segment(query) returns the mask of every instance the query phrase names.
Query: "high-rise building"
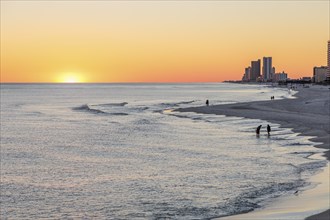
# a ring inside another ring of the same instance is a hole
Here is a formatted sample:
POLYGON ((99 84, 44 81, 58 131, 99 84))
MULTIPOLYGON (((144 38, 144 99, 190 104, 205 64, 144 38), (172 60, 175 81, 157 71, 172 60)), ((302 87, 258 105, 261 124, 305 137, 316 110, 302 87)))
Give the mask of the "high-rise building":
POLYGON ((256 81, 260 76, 260 59, 256 60, 258 61, 251 61, 251 66, 250 77, 250 81, 256 81))
POLYGON ((328 42, 327 57, 327 80, 330 84, 330 39, 328 42))
POLYGON ((320 66, 322 67, 314 67, 313 70, 313 81, 316 83, 321 83, 325 81, 327 77, 327 74, 328 68, 324 66, 320 66))
POLYGON ((268 81, 272 80, 272 57, 263 57, 263 67, 262 71, 263 79, 266 81, 268 81))
POLYGON ((282 73, 278 73, 274 74, 274 80, 275 82, 286 81, 288 77, 288 74, 283 71, 282 73))
POLYGON ((251 67, 250 66, 246 68, 245 67, 245 71, 243 80, 245 81, 249 81, 250 79, 251 67))

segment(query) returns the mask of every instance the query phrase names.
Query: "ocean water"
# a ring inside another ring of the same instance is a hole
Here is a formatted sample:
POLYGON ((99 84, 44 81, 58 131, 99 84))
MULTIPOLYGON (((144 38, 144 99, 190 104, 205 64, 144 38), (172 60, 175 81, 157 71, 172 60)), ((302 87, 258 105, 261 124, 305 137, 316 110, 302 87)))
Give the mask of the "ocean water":
POLYGON ((270 138, 265 133, 266 121, 223 116, 173 112, 177 108, 204 105, 207 98, 211 105, 262 100, 267 100, 274 95, 275 99, 284 98, 293 98, 287 89, 275 88, 258 85, 243 85, 216 83, 212 84, 1 84, 1 191, 0 198, 1 206, 0 219, 76 218, 89 219, 209 219, 238 213, 251 211, 276 197, 292 193, 309 185, 306 180, 326 164, 326 160, 316 160, 307 157, 322 150, 313 147, 314 143, 286 128, 280 128, 278 124, 271 124, 272 130, 270 138), (259 138, 255 137, 255 128, 260 124, 264 125, 259 138))

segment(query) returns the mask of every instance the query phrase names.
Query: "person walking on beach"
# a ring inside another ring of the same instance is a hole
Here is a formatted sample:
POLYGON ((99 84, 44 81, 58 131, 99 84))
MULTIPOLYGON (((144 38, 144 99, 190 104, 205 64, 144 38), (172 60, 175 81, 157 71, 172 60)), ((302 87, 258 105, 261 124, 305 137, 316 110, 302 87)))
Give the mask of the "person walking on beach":
POLYGON ((206 102, 206 106, 209 106, 209 100, 207 98, 206 102))
POLYGON ((271 128, 269 124, 267 126, 267 131, 269 137, 271 129, 271 128))
POLYGON ((262 126, 263 125, 259 125, 256 130, 256 135, 259 135, 260 134, 260 130, 262 126))

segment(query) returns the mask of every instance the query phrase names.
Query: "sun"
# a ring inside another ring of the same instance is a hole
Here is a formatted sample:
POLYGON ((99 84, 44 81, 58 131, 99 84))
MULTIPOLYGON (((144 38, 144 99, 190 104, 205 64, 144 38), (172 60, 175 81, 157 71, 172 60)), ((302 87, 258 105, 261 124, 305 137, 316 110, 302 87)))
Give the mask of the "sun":
POLYGON ((57 81, 61 83, 80 83, 84 82, 84 80, 80 73, 75 73, 69 72, 71 73, 64 73, 60 75, 57 81))
POLYGON ((80 81, 77 76, 73 75, 67 75, 69 76, 65 76, 63 80, 64 83, 76 83, 80 82, 80 81))

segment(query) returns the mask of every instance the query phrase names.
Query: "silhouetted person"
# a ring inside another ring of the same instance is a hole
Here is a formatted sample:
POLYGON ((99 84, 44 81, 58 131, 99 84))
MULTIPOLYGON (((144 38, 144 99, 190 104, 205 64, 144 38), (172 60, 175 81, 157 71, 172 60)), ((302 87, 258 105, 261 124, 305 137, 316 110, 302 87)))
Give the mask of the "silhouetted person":
POLYGON ((263 125, 259 125, 256 130, 256 134, 259 135, 260 134, 260 130, 262 126, 263 125))
POLYGON ((270 134, 271 128, 269 124, 267 126, 267 132, 269 136, 270 134))
POLYGON ((206 102, 206 106, 209 106, 209 100, 207 98, 206 102))

